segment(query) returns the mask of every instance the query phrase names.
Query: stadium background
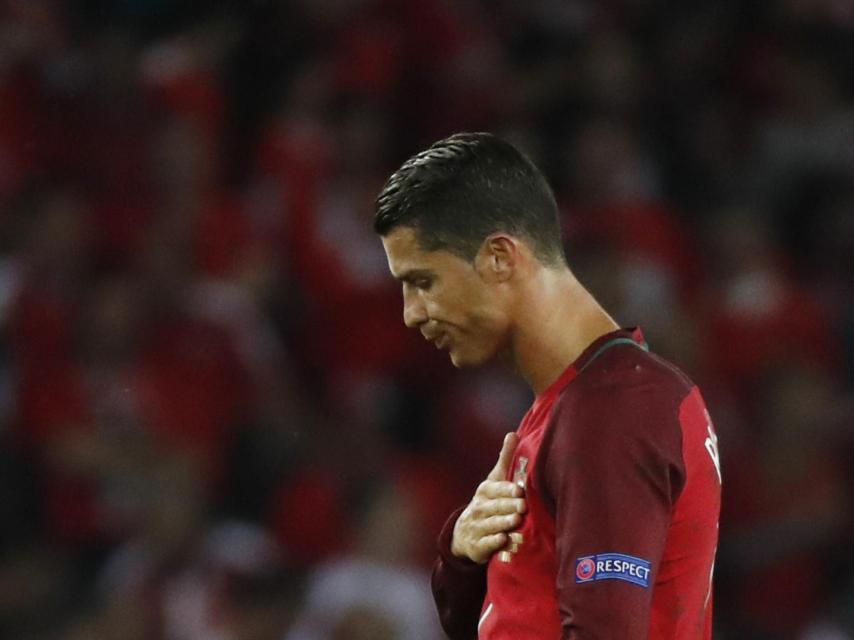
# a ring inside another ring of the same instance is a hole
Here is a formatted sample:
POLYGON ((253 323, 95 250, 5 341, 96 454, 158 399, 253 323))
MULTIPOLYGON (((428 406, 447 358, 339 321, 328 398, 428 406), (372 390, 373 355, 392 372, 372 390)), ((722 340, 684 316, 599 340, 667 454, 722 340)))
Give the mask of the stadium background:
POLYGON ((569 263, 621 322, 642 325, 653 348, 676 362, 702 385, 720 436, 725 490, 716 589, 716 639, 854 639, 854 429, 854 46, 854 5, 844 0, 711 1, 595 0, 308 0, 271 2, 2 0, 0 15, 0 637, 18 640, 197 640, 436 639, 426 576, 434 537, 448 511, 467 498, 531 399, 528 392, 501 368, 458 372, 401 324, 401 298, 369 226, 373 198, 389 172, 414 151, 457 130, 493 130, 520 145, 550 175, 563 213, 569 263))

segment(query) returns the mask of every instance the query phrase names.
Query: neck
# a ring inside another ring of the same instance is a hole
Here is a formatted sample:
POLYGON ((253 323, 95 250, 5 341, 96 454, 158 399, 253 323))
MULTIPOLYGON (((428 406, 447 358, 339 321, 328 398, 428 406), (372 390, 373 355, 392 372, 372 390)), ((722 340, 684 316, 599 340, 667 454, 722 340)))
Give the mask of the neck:
POLYGON ((580 283, 568 269, 556 270, 543 268, 537 275, 534 286, 526 287, 519 297, 519 306, 516 316, 519 320, 514 329, 511 345, 511 354, 515 367, 537 396, 545 391, 582 352, 596 339, 619 328, 619 326, 580 283))

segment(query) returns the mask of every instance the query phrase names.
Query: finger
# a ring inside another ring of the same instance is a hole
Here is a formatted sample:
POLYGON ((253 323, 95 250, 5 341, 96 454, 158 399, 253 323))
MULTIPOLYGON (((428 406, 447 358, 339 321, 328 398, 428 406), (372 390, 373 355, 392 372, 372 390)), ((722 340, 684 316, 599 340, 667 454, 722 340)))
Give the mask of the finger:
POLYGON ((478 489, 479 496, 485 499, 516 498, 521 498, 524 494, 524 489, 515 483, 508 481, 488 481, 482 483, 478 489))
POLYGON ((497 463, 487 477, 488 480, 505 480, 508 474, 513 455, 518 443, 518 436, 511 432, 506 435, 504 439, 497 463))
POLYGON ((478 511, 479 517, 488 517, 496 515, 507 515, 516 513, 519 514, 524 513, 526 506, 525 501, 520 498, 501 498, 482 502, 478 511))
POLYGON ((476 524, 476 528, 481 537, 486 537, 509 531, 516 528, 521 522, 521 516, 514 512, 513 514, 492 516, 478 521, 476 524))
POLYGON ((496 534, 485 536, 479 539, 475 545, 480 553, 486 556, 486 560, 493 553, 506 545, 508 538, 506 533, 497 533, 496 534))

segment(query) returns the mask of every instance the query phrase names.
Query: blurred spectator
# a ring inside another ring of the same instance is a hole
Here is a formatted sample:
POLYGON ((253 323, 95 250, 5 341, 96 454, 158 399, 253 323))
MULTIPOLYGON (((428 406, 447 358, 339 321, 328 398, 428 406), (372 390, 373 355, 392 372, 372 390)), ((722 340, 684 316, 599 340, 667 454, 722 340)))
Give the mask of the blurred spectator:
POLYGON ((427 572, 412 568, 411 555, 415 529, 410 499, 392 485, 385 485, 371 496, 356 524, 355 545, 351 553, 317 567, 308 580, 305 609, 291 632, 285 637, 289 640, 307 640, 344 637, 398 639, 426 639, 439 637, 438 620, 434 613, 427 572))
POLYGON ((834 569, 835 551, 843 542, 848 521, 846 506, 850 500, 840 462, 829 446, 829 412, 834 391, 825 376, 804 366, 790 365, 770 376, 761 401, 760 419, 751 449, 743 459, 729 461, 728 478, 732 494, 722 519, 729 527, 722 532, 721 562, 738 576, 738 582, 730 585, 723 599, 733 598, 732 611, 741 617, 741 623, 757 637, 796 637, 828 598, 834 569))

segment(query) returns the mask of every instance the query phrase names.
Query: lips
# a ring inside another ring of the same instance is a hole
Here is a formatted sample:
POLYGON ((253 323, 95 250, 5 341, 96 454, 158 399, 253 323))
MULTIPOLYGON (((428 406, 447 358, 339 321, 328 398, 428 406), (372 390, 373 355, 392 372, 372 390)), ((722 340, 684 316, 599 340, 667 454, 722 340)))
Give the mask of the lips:
POLYGON ((442 349, 446 347, 449 339, 447 333, 441 333, 435 336, 425 335, 425 339, 433 343, 437 349, 442 349))

